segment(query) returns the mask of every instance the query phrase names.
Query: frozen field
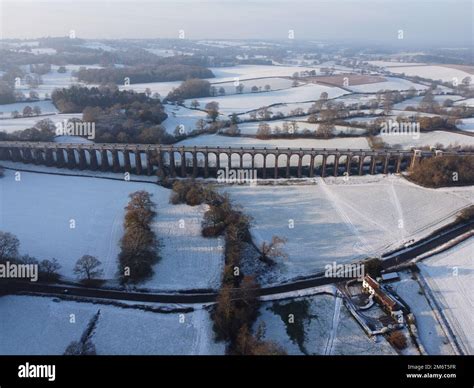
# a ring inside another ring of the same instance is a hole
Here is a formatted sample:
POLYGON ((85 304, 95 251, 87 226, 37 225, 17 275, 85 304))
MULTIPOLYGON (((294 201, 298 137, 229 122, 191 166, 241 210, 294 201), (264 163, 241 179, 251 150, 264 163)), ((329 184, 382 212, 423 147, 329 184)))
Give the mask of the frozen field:
POLYGON ((451 328, 452 328, 465 353, 470 355, 474 354, 474 291, 473 287, 474 265, 474 239, 471 238, 450 249, 425 260, 418 264, 421 269, 421 272, 427 282, 451 328))
POLYGON ((339 320, 331 354, 336 355, 396 355, 397 353, 389 343, 381 336, 377 336, 375 343, 373 339, 369 338, 360 326, 355 320, 346 307, 342 305, 339 320))
POLYGON ((429 355, 448 355, 455 354, 453 349, 434 312, 424 294, 418 282, 412 278, 408 273, 400 272, 401 281, 391 284, 395 291, 409 306, 415 317, 418 335, 423 346, 429 355))
MULTIPOLYGON (((271 90, 287 89, 292 87, 293 82, 290 78, 269 77, 267 78, 262 78, 239 80, 238 84, 243 85, 242 94, 252 93, 252 87, 256 86, 260 91, 265 92, 265 86, 268 85, 271 87, 271 90)), ((224 88, 226 94, 237 94, 236 87, 236 81, 232 81, 230 82, 223 82, 211 83, 218 91, 220 88, 224 88)))
MULTIPOLYGON (((302 133, 308 130, 308 131, 313 132, 317 131, 319 124, 315 123, 311 123, 304 121, 304 117, 297 119, 296 123, 297 127, 297 133, 302 133)), ((257 133, 260 122, 250 122, 238 125, 242 135, 256 135, 257 133)), ((336 134, 362 134, 366 132, 362 129, 345 126, 336 125, 334 132, 336 134)), ((285 122, 292 125, 293 120, 274 120, 266 122, 270 125, 272 132, 276 126, 282 128, 282 126, 285 122)), ((290 127, 294 130, 296 128, 290 127)))
POLYGON ((425 65, 427 66, 419 66, 391 67, 387 69, 393 73, 400 74, 404 73, 408 76, 417 76, 434 80, 441 80, 445 82, 453 82, 453 78, 457 78, 459 84, 462 80, 462 79, 469 76, 472 78, 472 75, 464 71, 444 66, 425 65))
POLYGON ((0 354, 13 355, 17 354, 46 355, 61 355, 71 341, 78 341, 90 320, 100 308, 100 316, 91 339, 99 355, 181 355, 194 354, 199 355, 224 353, 224 345, 214 343, 211 323, 208 312, 200 309, 184 314, 184 322, 180 323, 179 313, 156 313, 134 308, 124 308, 106 305, 75 302, 49 298, 26 296, 2 296, 0 300, 0 309, 2 313, 0 324, 0 354), (70 323, 71 314, 75 315, 75 323, 70 323))
MULTIPOLYGON (((41 114, 55 113, 59 112, 50 100, 41 100, 43 101, 22 102, 7 104, 0 105, 0 118, 11 118, 11 112, 17 111, 22 115, 23 109, 27 106, 33 107, 38 106, 41 110, 41 114)), ((39 120, 43 117, 39 116, 38 119, 39 120)))
POLYGON ((463 104, 470 107, 474 107, 474 98, 468 98, 470 99, 465 99, 457 101, 454 105, 463 105, 463 104))
POLYGON ((377 136, 390 146, 397 148, 399 147, 404 148, 427 146, 436 146, 437 144, 441 144, 445 146, 454 145, 474 145, 474 137, 457 133, 453 133, 441 131, 434 131, 430 132, 422 132, 417 135, 409 135, 405 134, 401 135, 393 135, 386 134, 377 136))
MULTIPOLYGON (((394 105, 394 109, 399 110, 403 110, 408 107, 415 107, 415 108, 419 107, 419 106, 422 101, 424 96, 418 96, 411 98, 401 102, 394 105)), ((446 100, 451 100, 455 102, 463 98, 461 96, 453 95, 436 95, 438 96, 434 96, 434 99, 441 107, 446 100)), ((465 100, 461 101, 464 102, 465 100)))
MULTIPOLYGON (((0 115, 0 131, 4 131, 10 133, 18 130, 22 130, 34 127, 37 122, 42 120, 49 119, 55 123, 59 122, 63 122, 63 120, 68 120, 72 118, 77 118, 82 119, 82 113, 78 114, 55 114, 46 116, 24 117, 13 119, 14 118, 1 119, 0 115)), ((7 117, 9 116, 7 113, 7 117)), ((1 104, 0 107, 1 110, 1 104)))
POLYGON ((211 320, 206 310, 198 310, 184 315, 184 322, 180 324, 180 317, 178 313, 165 314, 109 307, 101 308, 101 315, 92 340, 96 346, 99 355, 190 355, 224 355, 225 343, 215 343, 211 320))
POLYGON ((299 298, 277 302, 265 302, 260 309, 260 316, 254 327, 258 327, 259 323, 264 322, 266 329, 265 339, 272 341, 283 347, 289 355, 300 355, 304 354, 313 355, 363 355, 374 354, 379 355, 396 354, 389 344, 381 338, 376 344, 367 337, 365 333, 346 309, 341 300, 329 295, 318 295, 313 297, 299 298), (295 323, 288 324, 288 314, 294 314, 295 323))
POLYGON ((133 83, 129 85, 119 85, 119 90, 133 90, 137 92, 145 92, 146 89, 150 89, 153 94, 158 93, 163 100, 173 88, 176 88, 183 82, 179 81, 171 81, 169 82, 161 82, 139 83, 133 83))
POLYGON ((162 258, 155 266, 155 275, 145 283, 148 288, 168 289, 193 288, 210 288, 219 286, 222 263, 222 255, 216 239, 203 239, 198 231, 204 208, 169 204, 169 190, 153 184, 78 177, 59 176, 22 172, 20 182, 15 182, 13 170, 6 170, 0 186, 0 230, 14 233, 20 240, 22 254, 28 254, 41 259, 56 258, 62 266, 60 273, 69 278, 74 277, 72 270, 77 260, 84 254, 96 256, 103 264, 104 278, 110 279, 115 277, 118 262, 119 242, 123 234, 123 226, 124 208, 128 202, 128 195, 138 190, 145 190, 153 194, 152 200, 156 203, 158 216, 155 220, 155 234, 163 242, 160 250, 162 258), (71 218, 75 221, 75 229, 69 227, 71 218), (185 226, 180 229, 180 221, 185 226))
POLYGON ((216 77, 208 80, 213 83, 220 82, 235 81, 236 78, 243 80, 252 78, 269 77, 291 77, 295 72, 310 71, 314 69, 313 67, 289 66, 252 65, 238 65, 240 66, 224 67, 211 67, 210 69, 216 77))
POLYGON ((461 124, 458 124, 457 127, 462 130, 465 131, 470 132, 474 132, 474 118, 467 118, 461 120, 461 124))
MULTIPOLYGON (((272 89, 281 89, 287 86, 289 81, 291 87, 291 81, 285 80, 278 77, 290 77, 296 72, 307 70, 312 70, 312 68, 295 66, 288 66, 242 65, 238 66, 209 68, 214 73, 215 78, 206 79, 217 88, 223 86, 227 93, 235 93, 235 86, 232 85, 237 79, 243 82, 245 86, 244 92, 249 92, 252 85, 263 86, 268 83, 272 86, 272 89), (262 80, 242 81, 254 78, 259 78, 262 77, 271 77, 273 80, 262 80), (230 84, 218 84, 216 83, 228 82, 230 84)), ((139 92, 144 92, 147 87, 154 93, 159 93, 162 98, 166 97, 169 92, 180 85, 182 81, 174 81, 170 82, 162 82, 142 83, 132 84, 128 86, 120 86, 121 90, 132 89, 139 92)), ((319 98, 319 94, 314 98, 315 99, 319 98)))
POLYGON ((160 238, 162 245, 160 252, 162 259, 154 266, 155 273, 151 280, 142 283, 143 287, 166 290, 209 288, 216 289, 220 286, 224 263, 223 252, 223 241, 219 244, 219 240, 214 238, 204 238, 201 234, 201 224, 206 205, 191 207, 183 204, 175 205, 168 204, 170 191, 165 189, 159 188, 163 195, 155 199, 158 209, 158 216, 154 226, 156 236, 160 238))
POLYGON ((184 134, 188 133, 196 129, 196 122, 200 119, 207 120, 207 114, 199 110, 190 109, 180 106, 164 105, 165 111, 168 115, 168 118, 163 122, 161 124, 166 130, 169 134, 173 134, 177 126, 184 125, 184 134))
MULTIPOLYGON (((98 65, 86 65, 82 66, 78 65, 70 65, 65 65, 66 69, 66 73, 58 73, 59 66, 55 65, 51 65, 51 71, 48 73, 41 76, 42 82, 38 87, 33 89, 38 93, 40 98, 43 99, 47 97, 47 96, 51 97, 52 92, 57 88, 66 88, 74 84, 79 84, 84 85, 83 83, 78 81, 72 74, 74 71, 78 71, 81 67, 90 68, 102 68, 98 65)), ((23 83, 18 89, 28 96, 30 89, 27 84, 23 83)), ((26 67, 24 69, 28 72, 30 68, 26 67)))
POLYGON ((176 144, 178 145, 191 146, 206 146, 213 147, 217 146, 224 147, 256 147, 261 148, 265 147, 270 148, 320 148, 361 149, 366 149, 370 148, 366 139, 362 137, 346 138, 318 139, 274 139, 262 140, 254 138, 238 137, 233 137, 217 135, 202 135, 202 136, 186 139, 176 144))
POLYGON ((441 226, 453 220, 458 210, 472 203, 472 191, 463 190, 461 194, 447 190, 442 191, 422 188, 411 184, 400 178, 385 178, 378 176, 362 178, 358 177, 345 182, 343 178, 335 178, 317 179, 317 184, 310 186, 256 186, 235 186, 226 188, 234 202, 241 205, 246 213, 254 218, 251 230, 255 242, 259 245, 264 241, 268 241, 275 235, 288 238, 285 248, 289 259, 279 259, 275 271, 279 280, 287 280, 295 277, 309 275, 321 271, 325 265, 334 261, 341 263, 369 256, 373 257, 403 244, 411 239, 418 239, 430 233, 441 226))
MULTIPOLYGON (((312 101, 318 100, 322 92, 327 92, 330 99, 344 94, 348 92, 336 87, 327 87, 322 85, 308 84, 303 86, 282 90, 242 95, 233 95, 218 97, 209 97, 197 99, 203 108, 209 101, 215 101, 219 103, 219 112, 222 114, 242 113, 257 109, 274 104, 281 103, 290 103, 312 101)), ((186 105, 190 104, 192 100, 186 100, 186 105)))
POLYGON ((0 355, 62 355, 70 342, 79 340, 89 321, 99 307, 89 304, 66 302, 54 302, 52 298, 25 296, 1 296, 0 301, 0 309, 2 316, 0 323, 0 355), (74 314, 75 323, 70 322, 71 314, 74 314))
POLYGON ((381 90, 397 90, 401 91, 403 90, 407 90, 413 87, 417 90, 423 90, 427 88, 426 86, 408 81, 404 79, 393 77, 385 77, 388 81, 361 85, 351 86, 350 85, 350 89, 355 92, 368 93, 375 93, 381 90))
MULTIPOLYGON (((263 140, 247 137, 232 137, 217 135, 202 135, 197 137, 189 138, 177 143, 178 146, 182 145, 187 146, 203 146, 216 147, 218 146, 222 148, 231 147, 235 148, 244 147, 266 148, 270 149, 279 148, 284 149, 289 147, 294 148, 326 148, 330 149, 334 148, 345 149, 370 149, 369 145, 365 137, 355 137, 324 139, 307 139, 303 138, 297 139, 273 139, 263 140)), ((243 167, 251 167, 251 157, 248 153, 243 155, 243 167)), ((232 162, 232 166, 239 166, 240 160, 239 155, 234 153, 231 158, 232 162)), ((263 166, 263 156, 257 155, 254 161, 257 168, 263 166)), ((227 166, 227 156, 221 153, 220 158, 221 166, 227 166)), ((286 166, 286 157, 280 155, 278 163, 280 167, 286 166)), ((291 157, 290 164, 295 167, 298 163, 297 157, 291 157)), ((274 157, 267 155, 267 163, 273 163, 274 157)), ((215 163, 215 158, 213 154, 209 158, 209 163, 215 163)), ((197 159, 203 161, 203 157, 200 153, 197 159)), ((309 163, 309 158, 305 158, 304 163, 309 163)), ((175 157, 177 161, 180 157, 175 157)), ((188 159, 191 156, 187 155, 188 159)))
POLYGON ((324 354, 326 345, 332 328, 332 320, 335 306, 334 297, 329 295, 320 295, 310 298, 299 298, 286 301, 274 302, 265 302, 260 309, 260 315, 253 328, 257 328, 262 321, 266 327, 265 339, 275 342, 282 347, 289 355, 299 355, 306 354, 311 355, 320 354, 324 354), (292 324, 288 323, 288 314, 294 314, 295 323, 292 324), (293 326, 297 325, 298 329, 293 326))

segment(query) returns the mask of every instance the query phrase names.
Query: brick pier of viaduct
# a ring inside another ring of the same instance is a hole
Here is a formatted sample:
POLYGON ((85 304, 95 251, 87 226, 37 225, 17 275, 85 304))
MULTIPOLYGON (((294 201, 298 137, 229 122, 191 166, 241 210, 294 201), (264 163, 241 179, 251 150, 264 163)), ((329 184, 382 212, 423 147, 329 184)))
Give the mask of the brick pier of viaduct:
POLYGON ((337 176, 342 174, 357 175, 394 172, 398 173, 422 158, 444 155, 457 155, 461 153, 451 152, 412 150, 327 149, 289 148, 265 148, 183 147, 156 145, 92 144, 78 144, 43 142, 0 142, 0 160, 4 160, 73 169, 109 171, 175 177, 215 177, 217 170, 224 168, 235 169, 251 169, 256 170, 260 179, 297 178, 332 175, 337 176))

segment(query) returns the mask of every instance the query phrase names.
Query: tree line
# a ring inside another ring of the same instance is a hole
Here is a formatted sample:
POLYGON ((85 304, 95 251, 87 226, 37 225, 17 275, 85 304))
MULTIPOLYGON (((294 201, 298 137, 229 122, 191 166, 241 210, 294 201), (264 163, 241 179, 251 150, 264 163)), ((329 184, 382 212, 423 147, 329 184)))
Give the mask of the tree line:
POLYGON ((120 242, 119 266, 118 270, 122 283, 131 282, 135 283, 150 277, 153 273, 153 266, 159 258, 158 242, 152 229, 152 222, 156 215, 155 206, 151 199, 152 195, 145 191, 138 191, 131 194, 129 203, 125 208, 126 211, 124 221, 124 234, 120 242))
POLYGON ((205 213, 202 228, 203 237, 213 237, 224 236, 225 244, 225 266, 221 284, 216 303, 211 314, 216 340, 227 342, 227 353, 237 355, 277 355, 284 354, 284 350, 274 343, 264 340, 264 326, 259 326, 254 334, 252 330, 259 313, 260 303, 258 297, 258 291, 260 287, 255 276, 244 274, 241 268, 241 260, 245 243, 250 241, 250 218, 241 211, 233 207, 228 195, 221 195, 208 186, 201 185, 194 182, 175 181, 172 186, 173 192, 170 199, 172 203, 185 203, 191 206, 195 206, 205 202, 209 208, 205 213))
POLYGON ((211 70, 201 66, 181 64, 165 64, 156 66, 139 66, 120 68, 114 68, 112 67, 99 69, 91 68, 82 68, 73 74, 81 81, 88 83, 105 84, 110 83, 123 84, 127 79, 131 85, 137 83, 160 82, 181 81, 192 78, 213 78, 214 76, 211 70))

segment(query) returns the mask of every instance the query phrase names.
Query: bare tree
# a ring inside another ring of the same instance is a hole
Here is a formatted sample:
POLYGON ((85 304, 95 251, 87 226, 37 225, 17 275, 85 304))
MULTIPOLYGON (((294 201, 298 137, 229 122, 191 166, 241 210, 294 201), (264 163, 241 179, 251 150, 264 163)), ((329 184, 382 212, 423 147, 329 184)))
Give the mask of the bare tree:
POLYGON ((260 247, 261 257, 263 260, 267 260, 272 261, 279 259, 288 259, 288 254, 284 250, 284 245, 287 241, 286 238, 281 237, 277 236, 273 236, 270 242, 263 242, 260 247))
POLYGON ((59 276, 58 272, 61 267, 61 266, 57 260, 57 259, 53 258, 52 260, 47 260, 49 259, 42 260, 39 264, 39 271, 43 280, 49 281, 53 281, 58 280, 59 276))
POLYGON ((102 264, 98 259, 93 256, 89 255, 84 255, 77 261, 73 271, 79 277, 83 279, 89 280, 100 277, 103 273, 103 270, 99 268, 102 264))
POLYGON ((0 261, 2 261, 18 257, 18 250, 20 243, 16 236, 10 233, 6 232, 0 232, 0 261))
POLYGON ((331 138, 334 132, 335 126, 333 123, 329 122, 323 122, 318 125, 318 130, 317 128, 316 135, 319 137, 326 138, 331 138))

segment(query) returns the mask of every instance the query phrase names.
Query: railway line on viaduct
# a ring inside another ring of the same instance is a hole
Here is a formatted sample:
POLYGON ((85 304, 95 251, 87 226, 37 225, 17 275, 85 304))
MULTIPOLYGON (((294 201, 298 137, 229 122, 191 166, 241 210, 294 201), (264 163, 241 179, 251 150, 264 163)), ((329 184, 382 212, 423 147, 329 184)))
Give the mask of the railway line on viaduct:
POLYGON ((15 142, 1 141, 0 146, 0 160, 81 170, 127 172, 139 175, 157 175, 163 177, 197 177, 208 178, 215 177, 219 169, 255 169, 260 179, 299 178, 334 175, 360 175, 382 173, 399 173, 423 158, 449 156, 474 155, 474 152, 429 150, 357 149, 274 148, 236 147, 218 147, 196 146, 192 147, 168 145, 117 144, 34 142, 15 142))

